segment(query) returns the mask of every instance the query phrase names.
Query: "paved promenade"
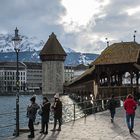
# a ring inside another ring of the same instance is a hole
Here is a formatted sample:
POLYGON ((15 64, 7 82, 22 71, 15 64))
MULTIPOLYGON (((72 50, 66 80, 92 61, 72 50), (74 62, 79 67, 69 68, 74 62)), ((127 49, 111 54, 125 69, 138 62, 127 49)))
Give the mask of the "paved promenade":
MULTIPOLYGON (((41 135, 38 130, 35 132, 36 136, 34 139, 35 140, 140 140, 140 115, 139 113, 140 107, 138 107, 137 112, 137 116, 135 120, 135 130, 134 128, 135 133, 132 135, 130 135, 126 126, 125 119, 125 114, 123 109, 117 109, 117 112, 114 124, 113 124, 110 122, 109 111, 102 112, 95 115, 91 115, 86 118, 82 118, 74 122, 67 123, 62 126, 62 131, 60 132, 54 132, 54 133, 50 131, 48 135, 41 135)), ((28 140, 27 135, 29 134, 27 133, 23 133, 25 134, 21 134, 18 138, 9 138, 12 140, 28 140)), ((50 125, 49 130, 52 129, 52 125, 50 125)))

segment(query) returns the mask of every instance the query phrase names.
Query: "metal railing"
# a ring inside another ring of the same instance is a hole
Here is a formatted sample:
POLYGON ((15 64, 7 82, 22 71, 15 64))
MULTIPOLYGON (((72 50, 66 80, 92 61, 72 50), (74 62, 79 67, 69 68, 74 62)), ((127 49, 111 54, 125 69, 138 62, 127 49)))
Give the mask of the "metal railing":
MULTIPOLYGON (((107 110, 108 109, 107 105, 108 107, 107 103, 110 98, 103 98, 105 99, 89 100, 88 100, 80 102, 74 102, 73 104, 69 104, 65 105, 65 108, 71 106, 72 110, 73 108, 71 116, 72 117, 68 120, 70 121, 63 120, 64 124, 65 122, 74 121, 80 118, 85 117, 88 115, 103 111, 107 110)), ((116 97, 115 99, 117 102, 117 107, 120 107, 122 102, 126 97, 127 96, 118 96, 120 97, 116 97)), ((64 113, 63 114, 63 118, 68 118, 66 117, 70 114, 64 113)))
MULTIPOLYGON (((107 103, 109 99, 110 98, 105 98, 103 99, 93 100, 88 100, 80 102, 78 102, 72 101, 75 103, 71 104, 67 104, 63 105, 63 123, 68 123, 66 122, 74 121, 80 118, 85 117, 88 115, 93 114, 94 114, 101 111, 107 110, 107 103)), ((13 112, 8 112, 0 113, 0 118, 5 117, 9 117, 10 120, 7 121, 13 122, 7 125, 0 125, 0 129, 10 129, 16 128, 16 111, 11 111, 13 112), (15 121, 12 120, 15 118, 15 121)), ((26 108, 20 108, 20 126, 27 126, 26 112, 26 108)), ((119 102, 125 99, 125 96, 120 96, 114 99, 116 99, 118 103, 118 105, 116 106, 120 107, 121 103, 119 102)), ((50 115, 50 122, 53 123, 53 112, 51 112, 50 115)), ((37 121, 41 121, 41 118, 38 114, 37 121)), ((16 129, 15 132, 17 131, 16 129)), ((1 135, 0 137, 2 137, 1 135)))

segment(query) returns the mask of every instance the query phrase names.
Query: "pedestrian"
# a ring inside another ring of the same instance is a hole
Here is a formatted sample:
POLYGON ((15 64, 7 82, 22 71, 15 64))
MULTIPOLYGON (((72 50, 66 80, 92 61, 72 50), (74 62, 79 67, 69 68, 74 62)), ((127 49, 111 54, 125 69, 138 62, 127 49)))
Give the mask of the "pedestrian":
POLYGON ((55 130, 60 131, 61 131, 62 119, 62 103, 59 98, 59 94, 57 93, 54 97, 54 105, 53 103, 52 108, 54 112, 54 126, 52 130, 53 131, 57 131, 55 130), (56 129, 57 121, 59 122, 59 126, 58 129, 56 129))
POLYGON ((31 106, 30 104, 27 108, 27 116, 29 119, 28 126, 30 131, 30 135, 28 135, 28 138, 34 138, 35 137, 34 132, 34 124, 36 117, 37 111, 40 107, 39 106, 35 101, 36 100, 36 96, 32 96, 34 97, 31 97, 30 102, 31 100, 31 106))
POLYGON ((108 104, 108 108, 110 111, 111 119, 111 123, 115 122, 114 121, 114 119, 116 111, 117 103, 115 99, 114 100, 114 95, 112 95, 110 100, 108 101, 107 106, 108 104))
POLYGON ((51 105, 47 98, 48 97, 43 97, 43 104, 41 106, 41 115, 40 113, 41 117, 42 128, 40 132, 40 133, 47 134, 48 134, 48 126, 50 111, 50 105, 51 105), (46 132, 45 130, 46 128, 46 132))
POLYGON ((130 134, 134 132, 133 127, 134 129, 134 121, 135 115, 135 111, 137 107, 137 103, 136 103, 132 94, 129 94, 124 102, 124 108, 126 111, 126 121, 130 134))

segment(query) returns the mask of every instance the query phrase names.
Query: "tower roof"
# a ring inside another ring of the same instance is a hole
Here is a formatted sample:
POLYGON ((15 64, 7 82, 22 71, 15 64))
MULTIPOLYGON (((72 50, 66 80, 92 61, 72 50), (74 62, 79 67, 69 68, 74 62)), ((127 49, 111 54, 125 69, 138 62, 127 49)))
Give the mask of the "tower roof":
POLYGON ((63 57, 61 56, 66 56, 67 55, 63 48, 57 39, 55 34, 53 32, 49 37, 49 38, 43 48, 40 53, 40 57, 42 61, 43 60, 49 57, 49 60, 51 58, 52 60, 55 56, 56 59, 56 56, 63 57))

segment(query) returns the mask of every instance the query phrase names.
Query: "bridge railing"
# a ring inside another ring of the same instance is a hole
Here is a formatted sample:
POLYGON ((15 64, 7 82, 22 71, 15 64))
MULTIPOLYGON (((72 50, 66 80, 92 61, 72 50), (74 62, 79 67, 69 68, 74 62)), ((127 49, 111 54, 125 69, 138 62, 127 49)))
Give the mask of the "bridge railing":
MULTIPOLYGON (((80 118, 85 117, 88 115, 97 113, 98 112, 104 111, 108 109, 108 101, 111 99, 109 98, 105 98, 101 99, 95 99, 97 100, 92 99, 84 101, 78 102, 74 102, 74 103, 70 105, 70 104, 64 106, 72 106, 70 107, 74 109, 73 110, 71 114, 71 116, 69 120, 70 121, 74 121, 80 118)), ((119 107, 123 105, 123 102, 126 97, 127 96, 118 96, 120 97, 115 97, 115 99, 117 102, 117 107, 119 107)), ((69 114, 64 113, 63 116, 65 118, 67 118, 68 114, 70 116, 70 114, 69 114)), ((65 120, 64 122, 66 122, 65 120)))

